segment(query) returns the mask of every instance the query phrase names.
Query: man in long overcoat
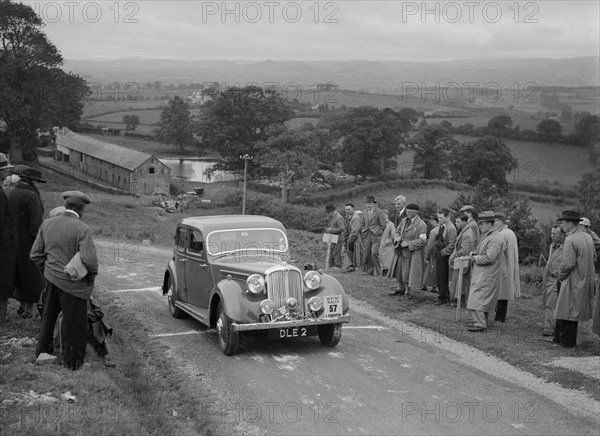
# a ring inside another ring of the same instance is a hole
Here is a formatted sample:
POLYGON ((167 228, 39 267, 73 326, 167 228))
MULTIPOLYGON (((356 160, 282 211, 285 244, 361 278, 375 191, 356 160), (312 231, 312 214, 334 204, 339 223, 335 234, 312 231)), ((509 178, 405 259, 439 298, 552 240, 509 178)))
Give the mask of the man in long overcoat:
MULTIPOLYGON (((8 299, 13 296, 14 282, 15 260, 14 227, 12 214, 9 209, 9 204, 8 199, 2 187, 0 185, 0 323, 5 321, 8 299)), ((0 181, 4 179, 4 172, 12 167, 3 153, 0 153, 0 181)))
POLYGON ((564 237, 564 232, 559 225, 555 225, 551 230, 551 244, 549 249, 548 258, 544 270, 542 284, 542 302, 545 308, 545 315, 543 333, 544 336, 552 336, 555 328, 554 312, 557 300, 557 283, 559 267, 562 257, 564 237))
POLYGON ((357 266, 362 265, 362 242, 360 234, 361 224, 361 213, 355 209, 353 204, 347 203, 345 206, 345 225, 343 235, 344 243, 343 248, 347 251, 347 255, 350 263, 343 272, 353 272, 357 266))
POLYGON ((435 245, 436 238, 439 230, 439 224, 437 212, 429 217, 429 228, 428 241, 424 251, 424 257, 425 263, 424 267, 423 284, 422 290, 427 290, 427 287, 435 288, 433 292, 437 292, 436 264, 435 260, 437 249, 435 245))
MULTIPOLYGON (((459 270, 453 268, 455 259, 460 257, 467 256, 475 249, 475 236, 472 227, 466 227, 468 216, 461 214, 455 219, 456 227, 459 233, 455 242, 454 249, 449 259, 449 266, 451 273, 451 278, 450 295, 453 305, 457 305, 458 295, 458 278, 459 270)), ((464 268, 463 275, 461 293, 461 304, 466 307, 466 302, 468 298, 471 278, 471 266, 464 268)))
POLYGON ((332 267, 341 268, 342 266, 341 251, 344 226, 344 220, 340 213, 335 208, 334 204, 328 204, 326 207, 326 214, 328 222, 327 226, 325 229, 325 233, 333 234, 338 236, 338 242, 331 245, 329 260, 329 266, 332 267))
POLYGON ((445 304, 450 301, 449 282, 449 258, 453 250, 456 238, 456 229, 450 218, 450 211, 446 208, 440 208, 437 214, 440 227, 436 236, 435 246, 437 248, 435 256, 436 268, 436 277, 438 292, 438 301, 434 304, 439 305, 445 304))
POLYGON ((17 313, 24 318, 29 318, 33 316, 33 305, 38 302, 45 285, 45 280, 42 274, 35 264, 29 258, 30 251, 40 226, 43 220, 43 208, 38 190, 34 182, 46 183, 39 170, 23 165, 19 165, 12 169, 11 173, 21 178, 14 186, 6 187, 6 193, 15 228, 16 262, 13 297, 21 303, 17 313))
POLYGON ((406 206, 407 215, 396 229, 394 235, 394 243, 400 250, 394 254, 388 277, 397 277, 399 284, 398 289, 394 294, 402 294, 401 289, 405 290, 406 298, 411 299, 411 290, 416 290, 422 288, 422 283, 424 267, 424 259, 423 250, 427 243, 427 227, 425 222, 418 216, 419 206, 412 203, 406 206))
POLYGON ((475 243, 476 247, 481 238, 481 234, 480 229, 476 220, 477 220, 478 216, 473 205, 466 205, 461 208, 459 212, 462 213, 468 217, 467 222, 467 227, 471 228, 476 239, 475 243))
POLYGON ((495 225, 501 235, 504 239, 504 243, 501 260, 502 272, 499 295, 496 310, 495 321, 505 322, 508 304, 508 301, 521 297, 520 286, 519 259, 518 250, 518 242, 515 233, 506 225, 506 214, 497 211, 495 225))
POLYGON ((368 196, 365 202, 366 208, 363 212, 361 226, 361 233, 364 244, 364 252, 363 261, 365 270, 363 275, 380 275, 380 267, 379 250, 381 241, 381 237, 385 229, 386 223, 385 217, 382 211, 377 206, 374 196, 368 196))
POLYGON ((474 332, 481 332, 487 330, 487 314, 495 308, 499 294, 501 274, 501 252, 503 244, 503 238, 494 226, 495 218, 493 211, 484 211, 479 216, 478 221, 482 237, 472 258, 472 274, 467 307, 471 312, 473 320, 473 326, 467 330, 474 332))
POLYGON ((566 235, 563 245, 563 253, 559 268, 558 277, 560 284, 554 317, 556 321, 553 342, 557 343, 564 347, 576 347, 576 342, 578 322, 587 321, 592 318, 595 288, 594 256, 595 252, 593 241, 590 235, 582 231, 578 227, 580 216, 577 211, 565 210, 559 218, 562 228, 566 235))

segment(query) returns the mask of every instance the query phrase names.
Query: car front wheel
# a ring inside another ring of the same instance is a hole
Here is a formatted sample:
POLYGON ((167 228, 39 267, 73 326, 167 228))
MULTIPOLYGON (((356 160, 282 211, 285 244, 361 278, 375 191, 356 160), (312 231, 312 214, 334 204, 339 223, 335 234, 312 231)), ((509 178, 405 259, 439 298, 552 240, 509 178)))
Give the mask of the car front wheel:
POLYGON ((218 311, 218 315, 216 327, 219 344, 222 352, 228 356, 234 355, 238 351, 239 345, 239 333, 232 331, 231 322, 227 317, 224 310, 223 304, 219 302, 218 311))
POLYGON ((181 318, 183 315, 183 311, 177 307, 176 308, 175 301, 176 301, 174 285, 172 277, 169 277, 168 282, 168 288, 167 295, 169 310, 171 314, 174 318, 181 318))
POLYGON ((341 338, 342 330, 342 323, 332 324, 322 325, 318 326, 318 335, 321 342, 324 346, 331 347, 335 347, 339 342, 341 338))

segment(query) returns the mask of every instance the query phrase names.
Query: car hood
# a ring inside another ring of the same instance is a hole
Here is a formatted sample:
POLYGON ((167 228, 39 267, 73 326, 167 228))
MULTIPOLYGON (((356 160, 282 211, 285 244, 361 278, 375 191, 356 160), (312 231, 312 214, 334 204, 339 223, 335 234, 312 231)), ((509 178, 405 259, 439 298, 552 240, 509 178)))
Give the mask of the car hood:
POLYGON ((282 261, 280 262, 270 261, 263 259, 255 261, 240 261, 232 258, 230 259, 221 259, 213 262, 213 266, 225 270, 229 270, 243 273, 252 274, 256 273, 260 274, 264 274, 266 270, 275 266, 279 266, 288 265, 282 261))

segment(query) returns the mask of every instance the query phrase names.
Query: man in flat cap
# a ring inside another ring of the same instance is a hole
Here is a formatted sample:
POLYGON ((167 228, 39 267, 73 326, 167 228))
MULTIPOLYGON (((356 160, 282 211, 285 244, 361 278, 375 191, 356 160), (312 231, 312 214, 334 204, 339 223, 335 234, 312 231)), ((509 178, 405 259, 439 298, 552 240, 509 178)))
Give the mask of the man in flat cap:
POLYGON ((381 268, 380 263, 379 253, 381 238, 386 226, 386 220, 384 214, 377 206, 374 196, 367 196, 365 202, 366 208, 363 212, 361 224, 361 233, 364 244, 364 251, 363 262, 365 271, 362 273, 365 275, 380 275, 381 268))
POLYGON ((590 220, 586 217, 581 217, 579 224, 579 229, 584 232, 591 236, 592 238, 597 255, 599 254, 600 250, 600 238, 591 228, 591 224, 590 220))
POLYGON ((473 205, 465 205, 458 211, 468 217, 467 222, 467 228, 471 228, 475 236, 475 245, 477 245, 481 238, 480 230, 477 221, 478 215, 473 205))
POLYGON ((328 222, 325 232, 326 233, 337 235, 339 239, 337 243, 331 245, 331 248, 329 260, 329 266, 337 268, 341 268, 342 264, 341 254, 342 240, 342 235, 344 228, 344 218, 337 211, 333 204, 328 204, 326 207, 326 215, 328 222))
POLYGON ((496 212, 495 217, 495 226, 504 240, 501 258, 502 275, 501 277, 500 290, 496 310, 495 321, 505 322, 509 300, 521 297, 520 286, 519 259, 518 250, 518 242, 515 233, 510 229, 506 223, 506 215, 501 212, 496 212))
POLYGON ((487 330, 487 321, 488 313, 495 308, 499 294, 501 275, 501 253, 503 245, 503 238, 495 227, 495 215, 493 211, 484 211, 479 215, 478 222, 481 234, 481 239, 474 253, 471 253, 472 274, 467 307, 471 312, 473 324, 468 330, 472 332, 482 332, 487 330))
POLYGON ((40 194, 35 183, 46 183, 40 171, 25 165, 17 165, 8 171, 16 178, 14 184, 5 188, 5 190, 14 226, 14 234, 16 254, 14 272, 14 288, 13 297, 20 302, 17 314, 23 318, 33 318, 33 305, 38 303, 42 292, 46 285, 44 277, 34 263, 30 260, 29 253, 43 219, 43 207, 40 194))
POLYGON ((398 286, 396 290, 388 295, 399 295, 404 294, 407 299, 412 298, 411 290, 420 290, 423 284, 424 261, 423 250, 427 243, 427 226, 423 220, 418 216, 419 208, 417 204, 411 203, 406 206, 407 215, 396 229, 394 233, 394 243, 396 250, 388 273, 388 277, 394 277, 398 279, 398 286))
POLYGON ((592 316, 595 289, 594 276, 594 246, 591 236, 580 230, 578 226, 581 218, 577 211, 565 210, 558 219, 566 236, 563 245, 563 250, 558 272, 558 294, 554 317, 556 321, 553 342, 565 347, 575 347, 577 334, 578 323, 590 320, 592 316))
POLYGON ((62 358, 64 366, 73 370, 80 368, 84 361, 88 333, 87 318, 87 309, 94 285, 94 281, 98 271, 98 261, 90 227, 80 220, 87 204, 91 202, 88 196, 79 191, 67 191, 62 194, 65 201, 65 213, 46 219, 42 224, 31 251, 31 258, 43 272, 48 282, 36 355, 43 353, 53 354, 53 331, 58 314, 62 311, 63 319, 61 324, 62 358), (71 260, 80 267, 84 266, 86 273, 81 277, 73 277, 65 268, 71 260))

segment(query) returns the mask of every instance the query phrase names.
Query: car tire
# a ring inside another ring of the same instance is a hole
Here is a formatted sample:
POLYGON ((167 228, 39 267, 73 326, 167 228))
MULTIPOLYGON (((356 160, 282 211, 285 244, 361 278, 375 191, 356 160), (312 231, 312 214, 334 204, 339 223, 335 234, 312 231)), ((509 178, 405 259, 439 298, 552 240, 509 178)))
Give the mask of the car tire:
POLYGON ((341 338, 342 330, 342 323, 336 324, 330 324, 322 325, 318 326, 318 335, 321 342, 324 346, 331 347, 335 347, 339 342, 341 338))
POLYGON ((228 356, 234 355, 239 349, 239 332, 233 332, 231 328, 231 322, 227 317, 224 310, 223 304, 220 301, 217 311, 217 324, 216 326, 218 342, 222 352, 228 356))
POLYGON ((167 295, 169 310, 171 314, 175 318, 182 318, 184 314, 182 310, 175 305, 176 298, 176 294, 172 277, 169 277, 168 282, 168 286, 167 295))

